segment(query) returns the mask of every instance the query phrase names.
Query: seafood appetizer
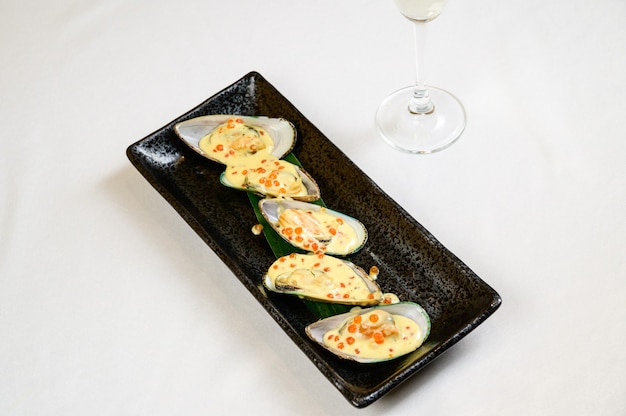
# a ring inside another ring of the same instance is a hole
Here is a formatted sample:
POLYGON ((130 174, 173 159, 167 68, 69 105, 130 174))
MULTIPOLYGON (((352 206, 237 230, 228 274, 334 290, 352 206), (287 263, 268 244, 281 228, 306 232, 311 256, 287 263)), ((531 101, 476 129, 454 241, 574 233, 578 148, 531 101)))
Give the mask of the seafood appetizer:
POLYGON ((304 170, 289 162, 263 153, 258 153, 248 157, 244 160, 239 160, 229 164, 220 177, 221 184, 233 188, 252 192, 266 196, 290 198, 305 201, 313 201, 320 198, 320 190, 316 183, 304 170))
POLYGON ((362 363, 374 363, 393 359, 412 352, 421 346, 430 333, 430 319, 427 313, 420 305, 410 302, 402 302, 391 305, 377 306, 365 309, 355 308, 355 310, 318 321, 306 327, 305 331, 311 339, 338 356, 345 359, 352 360, 362 363))
POLYGON ((209 115, 195 118, 178 123, 174 127, 175 133, 189 146, 198 153, 214 161, 224 164, 262 152, 280 159, 291 151, 296 141, 296 130, 292 123, 282 118, 257 117, 229 115, 209 115))
POLYGON ((300 201, 277 198, 259 200, 259 210, 270 225, 281 237, 296 247, 308 251, 344 256, 355 252, 364 246, 367 239, 367 231, 361 222, 351 217, 315 204, 300 201))
POLYGON ((282 159, 293 149, 296 139, 296 130, 292 123, 282 118, 257 117, 228 115, 209 115, 191 119, 178 123, 174 127, 175 133, 190 147, 196 152, 209 159, 228 166, 219 179, 224 185, 236 189, 254 192, 266 196, 276 197, 280 196, 307 201, 313 201, 320 198, 319 188, 313 179, 301 168, 282 159))
POLYGON ((264 285, 271 291, 299 296, 306 299, 350 305, 375 305, 384 300, 381 290, 377 283, 369 277, 365 271, 352 263, 321 253, 313 253, 305 254, 293 253, 277 259, 269 268, 264 278, 264 285))

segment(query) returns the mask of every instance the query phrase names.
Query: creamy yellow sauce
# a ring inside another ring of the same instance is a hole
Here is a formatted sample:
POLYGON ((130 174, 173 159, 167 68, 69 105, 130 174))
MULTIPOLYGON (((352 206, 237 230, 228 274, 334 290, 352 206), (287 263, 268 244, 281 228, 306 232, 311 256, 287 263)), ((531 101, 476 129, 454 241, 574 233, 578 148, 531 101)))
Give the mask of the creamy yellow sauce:
POLYGON ((308 191, 296 169, 296 166, 284 160, 275 157, 264 152, 259 152, 244 158, 239 158, 228 163, 225 172, 226 179, 234 186, 260 192, 265 195, 279 197, 293 197, 306 196, 308 191))
POLYGON ((331 302, 371 304, 382 300, 382 292, 371 292, 363 278, 357 275, 353 269, 339 259, 322 253, 314 253, 306 254, 292 253, 276 260, 270 267, 267 274, 274 284, 280 290, 288 289, 304 296, 331 302))
POLYGON ((269 155, 273 149, 273 141, 269 134, 261 127, 245 124, 241 118, 232 117, 227 122, 218 126, 200 140, 199 147, 208 155, 214 159, 226 164, 231 163, 235 160, 241 159, 261 152, 269 155))
POLYGON ((380 304, 392 304, 399 303, 400 301, 399 297, 395 294, 390 292, 391 293, 384 293, 383 295, 383 299, 380 304))
POLYGON ((342 255, 348 254, 358 247, 359 242, 355 230, 341 218, 328 213, 326 209, 322 207, 320 211, 285 208, 280 214, 276 226, 279 233, 294 245, 305 250, 315 252, 327 252, 342 255))
POLYGON ((325 332, 323 341, 326 346, 343 353, 363 358, 380 359, 391 359, 408 353, 418 348, 422 341, 421 331, 416 322, 404 316, 392 314, 379 309, 347 318, 338 328, 325 332))

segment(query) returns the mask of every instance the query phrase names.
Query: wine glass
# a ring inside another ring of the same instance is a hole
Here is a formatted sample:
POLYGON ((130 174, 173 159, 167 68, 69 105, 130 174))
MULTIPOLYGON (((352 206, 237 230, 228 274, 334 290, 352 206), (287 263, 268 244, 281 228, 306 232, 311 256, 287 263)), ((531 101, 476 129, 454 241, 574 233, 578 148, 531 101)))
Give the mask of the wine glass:
POLYGON ((424 68, 424 51, 427 23, 438 17, 448 0, 394 0, 402 14, 414 24, 416 67, 416 85, 401 89, 392 94, 382 102, 376 114, 376 125, 384 140, 393 147, 402 151, 415 154, 429 154, 446 148, 456 141, 465 129, 466 115, 463 105, 455 96, 441 89, 425 85, 424 68))

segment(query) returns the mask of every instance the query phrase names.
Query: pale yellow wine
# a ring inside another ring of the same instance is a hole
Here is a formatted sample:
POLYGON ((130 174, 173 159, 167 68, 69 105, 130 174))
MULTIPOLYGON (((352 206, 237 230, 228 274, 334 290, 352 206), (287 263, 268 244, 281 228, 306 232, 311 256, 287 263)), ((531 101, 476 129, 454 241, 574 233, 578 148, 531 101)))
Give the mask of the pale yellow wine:
POLYGON ((441 12, 448 0, 395 0, 397 6, 405 17, 412 20, 423 21, 430 21, 437 17, 441 12))

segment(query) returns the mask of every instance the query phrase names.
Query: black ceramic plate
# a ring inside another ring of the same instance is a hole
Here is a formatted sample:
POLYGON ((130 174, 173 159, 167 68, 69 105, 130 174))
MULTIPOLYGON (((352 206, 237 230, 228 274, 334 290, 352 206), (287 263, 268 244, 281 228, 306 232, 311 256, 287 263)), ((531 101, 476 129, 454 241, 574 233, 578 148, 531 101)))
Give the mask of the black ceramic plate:
POLYGON ((259 73, 251 72, 182 116, 129 147, 126 156, 156 190, 162 195, 221 259, 306 355, 340 392, 356 407, 365 407, 378 399, 429 363, 474 329, 494 312, 502 302, 500 296, 439 242, 401 207, 391 199, 269 83, 259 73), (174 133, 173 126, 177 122, 194 117, 218 113, 282 117, 291 121, 297 129, 298 141, 293 153, 320 186, 323 200, 328 207, 358 218, 368 228, 369 238, 365 247, 349 259, 367 269, 374 264, 380 268, 379 283, 384 291, 396 293, 401 300, 417 302, 423 306, 431 317, 432 329, 426 343, 413 353, 385 363, 363 365, 339 359, 309 340, 303 328, 318 319, 300 299, 284 295, 268 293, 262 287, 262 275, 275 259, 268 242, 261 236, 254 236, 250 230, 257 220, 246 193, 224 187, 218 180, 224 166, 203 159, 183 144, 174 133))

